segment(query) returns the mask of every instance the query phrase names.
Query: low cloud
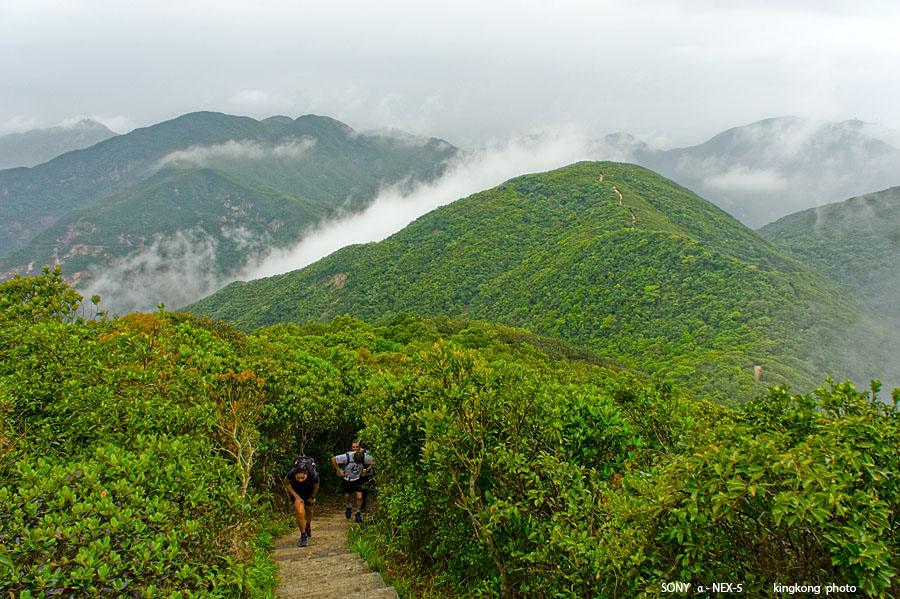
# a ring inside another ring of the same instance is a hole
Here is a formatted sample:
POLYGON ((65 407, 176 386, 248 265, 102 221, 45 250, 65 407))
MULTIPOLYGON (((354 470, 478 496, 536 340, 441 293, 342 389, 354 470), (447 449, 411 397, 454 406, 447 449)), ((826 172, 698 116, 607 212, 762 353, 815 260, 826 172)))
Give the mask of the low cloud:
MULTIPOLYGON (((358 132, 354 131, 349 134, 352 137, 356 136, 377 137, 387 138, 399 145, 412 148, 417 148, 424 147, 433 142, 435 138, 412 134, 400 129, 392 128, 383 128, 368 130, 358 132)), ((441 139, 439 143, 442 149, 448 149, 452 146, 447 142, 441 139)))
MULTIPOLYGON (((172 236, 155 238, 144 250, 120 260, 100 274, 87 288, 80 290, 84 295, 101 294, 104 309, 121 314, 133 311, 152 311, 161 301, 171 308, 179 308, 198 300, 236 280, 247 280, 279 274, 304 267, 348 245, 382 240, 435 208, 498 185, 516 176, 555 169, 583 160, 611 159, 618 150, 585 139, 578 132, 559 135, 533 135, 496 143, 485 149, 460 155, 450 161, 442 177, 430 183, 417 183, 407 180, 385 187, 364 211, 346 214, 309 228, 297 243, 287 248, 272 248, 270 236, 241 227, 227 229, 214 236, 200 229, 179 232, 172 236), (220 274, 219 258, 226 251, 240 251, 245 261, 231 273, 220 274)), ((194 164, 208 164, 218 159, 245 159, 276 151, 253 142, 229 142, 215 146, 191 148, 168 156, 167 162, 192 160, 194 164)))
POLYGON ((81 127, 85 121, 93 121, 102 124, 115 133, 121 133, 128 132, 134 129, 136 125, 132 120, 124 116, 94 115, 76 115, 63 120, 58 126, 64 129, 73 129, 81 127))
POLYGON ((192 146, 186 149, 172 152, 163 157, 157 164, 156 168, 161 168, 171 165, 206 167, 213 166, 224 161, 229 162, 245 160, 262 160, 270 158, 291 159, 299 159, 314 146, 316 141, 313 137, 305 137, 299 138, 291 138, 277 145, 264 145, 258 142, 250 140, 230 140, 224 143, 207 146, 192 146))
POLYGON ((130 132, 139 126, 137 123, 129 117, 120 115, 95 115, 87 117, 103 124, 112 131, 120 134, 124 134, 130 132))
POLYGON ((241 278, 250 279, 272 276, 304 267, 347 245, 378 241, 398 231, 419 217, 438 207, 480 191, 494 187, 518 175, 555 169, 584 159, 605 158, 597 147, 592 148, 584 138, 576 134, 524 137, 508 142, 495 144, 486 149, 465 154, 452 160, 442 177, 436 181, 426 184, 411 184, 405 181, 382 189, 377 198, 362 212, 345 215, 341 218, 321 224, 308 230, 299 243, 288 249, 275 250, 260 262, 245 269, 241 278))
POLYGON ((42 127, 44 123, 38 118, 33 116, 17 115, 0 124, 0 135, 4 135, 23 132, 42 127))
POLYGON ((157 236, 145 249, 117 261, 103 271, 85 289, 79 290, 86 298, 98 293, 102 299, 101 308, 113 313, 124 314, 136 311, 151 311, 162 301, 171 309, 186 305, 215 291, 225 284, 218 276, 216 258, 217 240, 202 229, 192 229, 187 231, 179 231, 168 237, 157 236))
POLYGON ((704 178, 702 184, 704 188, 719 192, 733 192, 738 191, 752 193, 778 193, 788 189, 789 183, 780 173, 771 169, 756 170, 740 165, 731 170, 704 178))
POLYGON ((252 252, 258 253, 267 251, 267 249, 271 244, 271 237, 267 235, 260 235, 244 227, 222 228, 221 233, 223 238, 233 244, 236 249, 245 253, 252 252))

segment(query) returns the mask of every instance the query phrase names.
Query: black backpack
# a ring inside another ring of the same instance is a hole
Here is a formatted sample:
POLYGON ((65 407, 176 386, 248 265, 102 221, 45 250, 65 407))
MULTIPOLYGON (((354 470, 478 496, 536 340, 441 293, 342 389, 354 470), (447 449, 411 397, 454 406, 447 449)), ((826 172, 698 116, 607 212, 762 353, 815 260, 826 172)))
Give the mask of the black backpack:
POLYGON ((293 472, 306 472, 311 478, 315 478, 317 475, 317 466, 314 458, 306 456, 302 456, 295 460, 292 468, 293 472))

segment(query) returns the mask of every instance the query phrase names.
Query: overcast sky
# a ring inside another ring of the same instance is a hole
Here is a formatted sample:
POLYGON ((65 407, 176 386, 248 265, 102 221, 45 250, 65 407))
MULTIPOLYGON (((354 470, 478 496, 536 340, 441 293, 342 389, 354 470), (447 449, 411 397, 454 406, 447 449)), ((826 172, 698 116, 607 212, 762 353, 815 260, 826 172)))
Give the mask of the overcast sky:
POLYGON ((387 0, 355 2, 189 0, 141 2, 94 0, 0 0, 0 134, 54 125, 75 117, 97 117, 119 133, 202 109, 256 117, 313 113, 334 117, 357 129, 392 127, 443 138, 465 148, 518 134, 569 128, 590 136, 625 130, 664 147, 699 143, 723 129, 774 116, 793 115, 839 120, 857 118, 900 128, 900 4, 893 0, 774 0, 518 1, 456 0, 444 3, 387 0))

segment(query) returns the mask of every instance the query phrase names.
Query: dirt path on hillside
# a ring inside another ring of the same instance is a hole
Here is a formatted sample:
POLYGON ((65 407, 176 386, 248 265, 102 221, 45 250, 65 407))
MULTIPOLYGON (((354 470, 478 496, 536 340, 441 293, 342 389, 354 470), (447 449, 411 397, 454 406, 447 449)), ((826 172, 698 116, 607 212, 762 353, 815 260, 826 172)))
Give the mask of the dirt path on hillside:
MULTIPOLYGON (((613 186, 613 191, 617 194, 619 201, 619 205, 624 206, 624 196, 616 186, 613 186)), ((629 208, 630 213, 632 218, 631 228, 633 231, 636 227, 636 216, 633 209, 629 208)), ((601 180, 602 182, 602 175, 601 180)))
POLYGON ((357 526, 346 519, 342 506, 335 504, 317 504, 315 517, 312 523, 312 534, 307 547, 298 547, 299 531, 295 529, 276 540, 273 547, 272 558, 279 566, 280 585, 276 592, 278 596, 287 599, 313 598, 320 599, 397 599, 398 595, 393 587, 386 587, 379 573, 370 571, 366 561, 350 550, 347 541, 347 530, 349 526, 357 526))

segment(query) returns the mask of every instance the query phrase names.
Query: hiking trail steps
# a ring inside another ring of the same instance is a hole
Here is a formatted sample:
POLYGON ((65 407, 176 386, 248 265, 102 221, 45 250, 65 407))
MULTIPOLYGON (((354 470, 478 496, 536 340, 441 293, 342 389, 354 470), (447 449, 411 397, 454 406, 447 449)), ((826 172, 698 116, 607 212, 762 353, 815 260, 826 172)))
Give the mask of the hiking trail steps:
POLYGON ((295 529, 277 539, 273 544, 272 559, 279 567, 280 585, 276 592, 277 596, 286 599, 314 598, 319 599, 397 599, 398 595, 394 587, 387 587, 378 572, 370 571, 366 561, 350 550, 347 541, 347 528, 355 525, 346 519, 341 506, 318 504, 312 524, 312 534, 307 547, 298 547, 299 531, 295 529))
MULTIPOLYGON (((618 197, 618 201, 620 206, 624 206, 624 197, 621 191, 614 184, 612 188, 618 197)), ((632 220, 631 224, 631 228, 633 231, 636 227, 636 216, 633 209, 629 208, 629 210, 632 220)), ((603 181, 603 176, 601 173, 600 181, 603 181)))

